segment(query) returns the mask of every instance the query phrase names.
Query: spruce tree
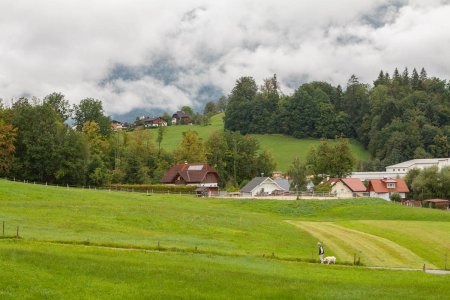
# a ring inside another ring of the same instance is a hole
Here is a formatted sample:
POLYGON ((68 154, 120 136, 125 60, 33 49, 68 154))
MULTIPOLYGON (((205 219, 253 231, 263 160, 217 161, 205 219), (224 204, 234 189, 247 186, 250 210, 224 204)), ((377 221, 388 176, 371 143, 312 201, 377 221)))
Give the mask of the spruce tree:
POLYGON ((420 81, 423 81, 427 79, 427 74, 426 70, 422 67, 420 74, 420 78, 419 76, 420 81))
POLYGON ((408 69, 406 66, 402 74, 402 84, 405 85, 409 85, 409 74, 408 69))
POLYGON ((377 79, 374 82, 374 86, 377 87, 375 86, 386 84, 385 77, 383 70, 381 70, 379 74, 377 79))
POLYGON ((411 80, 411 86, 413 90, 418 90, 420 87, 420 83, 419 76, 416 69, 414 68, 412 73, 411 80))

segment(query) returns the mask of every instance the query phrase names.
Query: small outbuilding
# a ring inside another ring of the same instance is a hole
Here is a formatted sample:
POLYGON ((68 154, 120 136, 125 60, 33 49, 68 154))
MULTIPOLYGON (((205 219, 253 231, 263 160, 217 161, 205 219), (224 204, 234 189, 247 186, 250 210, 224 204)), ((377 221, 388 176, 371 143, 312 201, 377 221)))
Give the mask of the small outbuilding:
POLYGON ((426 199, 428 200, 424 200, 424 203, 428 204, 429 209, 430 208, 434 208, 439 209, 448 210, 450 205, 450 200, 444 199, 426 199))

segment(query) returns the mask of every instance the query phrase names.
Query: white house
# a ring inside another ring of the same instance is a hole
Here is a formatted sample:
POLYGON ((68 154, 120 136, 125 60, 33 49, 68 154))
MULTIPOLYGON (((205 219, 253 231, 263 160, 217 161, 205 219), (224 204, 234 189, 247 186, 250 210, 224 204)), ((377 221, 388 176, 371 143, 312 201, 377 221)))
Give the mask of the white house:
POLYGON ((394 179, 390 178, 384 179, 373 179, 369 181, 368 191, 369 191, 371 197, 377 197, 382 198, 385 200, 390 201, 390 197, 395 193, 399 194, 401 199, 405 199, 406 195, 409 191, 406 183, 403 179, 399 178, 394 179))
POLYGON ((265 195, 269 195, 273 193, 275 190, 280 191, 284 190, 279 184, 269 177, 255 177, 246 185, 240 190, 241 194, 249 196, 265 195))
POLYGON ((339 180, 335 182, 332 186, 331 193, 333 193, 337 195, 337 197, 342 198, 346 198, 359 197, 364 196, 367 190, 363 183, 359 179, 349 178, 340 178, 339 180))

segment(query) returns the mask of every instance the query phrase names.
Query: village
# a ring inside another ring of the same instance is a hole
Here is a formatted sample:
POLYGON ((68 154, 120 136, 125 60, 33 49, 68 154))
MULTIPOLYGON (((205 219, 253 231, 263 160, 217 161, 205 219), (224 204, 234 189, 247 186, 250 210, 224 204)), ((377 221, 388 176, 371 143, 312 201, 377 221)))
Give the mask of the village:
POLYGON ((415 169, 423 170, 430 167, 436 167, 440 170, 445 167, 450 166, 450 158, 440 158, 438 159, 416 159, 386 167, 386 172, 354 172, 347 178, 327 178, 318 185, 330 184, 331 190, 327 192, 314 192, 314 185, 310 179, 307 184, 307 190, 299 192, 292 190, 289 178, 283 176, 282 172, 274 172, 271 177, 255 177, 238 192, 223 192, 219 190, 219 174, 213 167, 203 164, 192 164, 186 163, 173 166, 164 176, 162 180, 162 184, 196 186, 196 194, 201 197, 209 196, 263 199, 293 200, 304 199, 330 199, 368 197, 381 198, 387 201, 397 201, 408 206, 425 207, 444 209, 449 210, 449 199, 427 199, 423 201, 415 201, 411 199, 407 199, 407 195, 410 191, 403 177, 407 175, 408 171, 415 169))

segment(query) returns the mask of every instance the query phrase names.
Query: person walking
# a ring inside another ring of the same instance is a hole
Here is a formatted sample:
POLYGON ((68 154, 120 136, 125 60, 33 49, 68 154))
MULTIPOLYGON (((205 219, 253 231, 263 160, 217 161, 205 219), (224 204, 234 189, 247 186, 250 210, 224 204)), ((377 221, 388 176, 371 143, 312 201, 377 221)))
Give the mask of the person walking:
POLYGON ((323 263, 324 249, 321 243, 319 241, 318 243, 319 251, 319 255, 321 263, 323 263))

